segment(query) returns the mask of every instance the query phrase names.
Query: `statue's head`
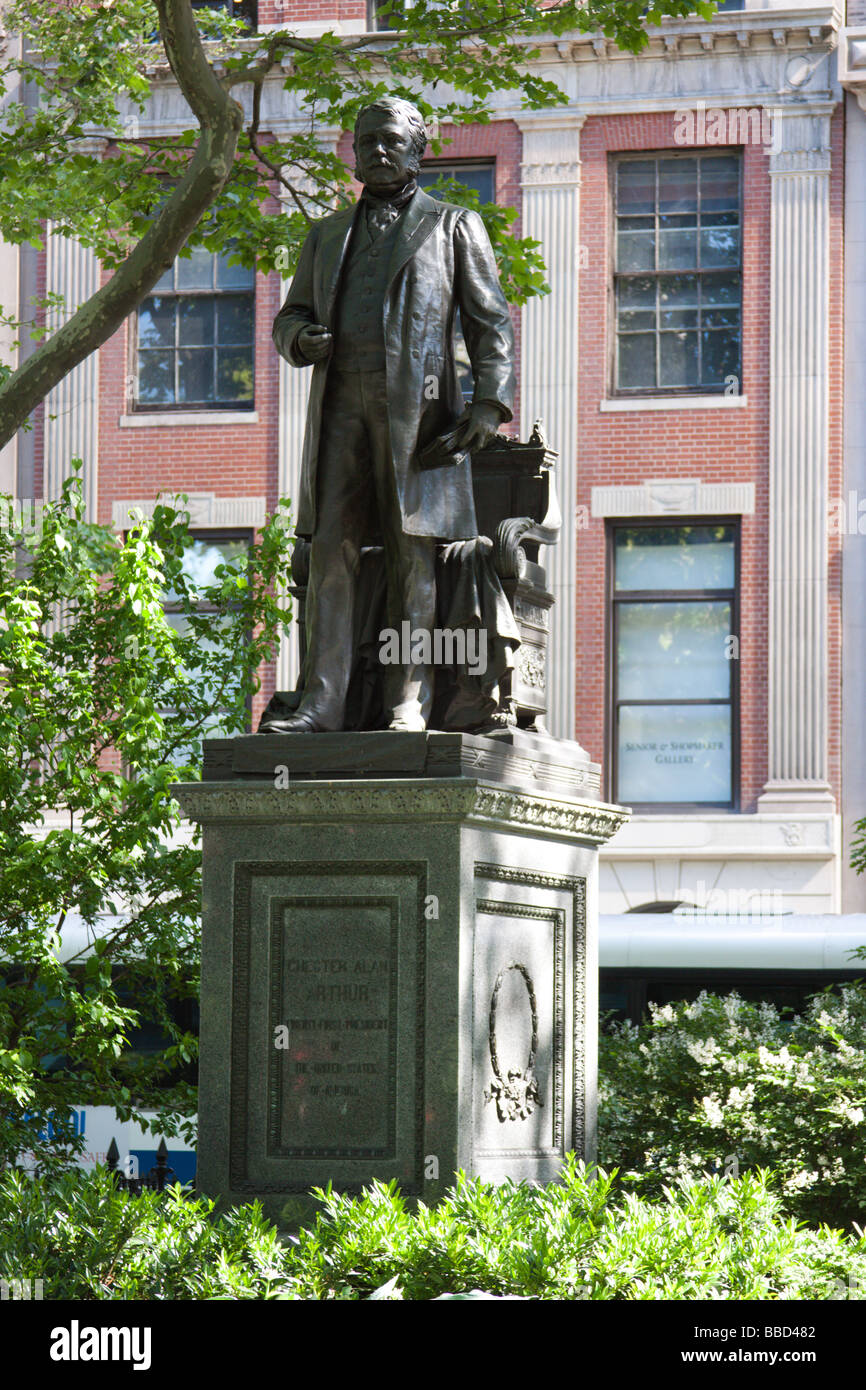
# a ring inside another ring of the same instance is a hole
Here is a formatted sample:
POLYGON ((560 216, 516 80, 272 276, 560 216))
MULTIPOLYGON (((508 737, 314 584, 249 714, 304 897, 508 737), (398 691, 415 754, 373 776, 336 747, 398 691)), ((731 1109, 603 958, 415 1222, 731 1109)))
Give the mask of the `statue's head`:
POLYGON ((417 174, 427 146, 427 132, 423 118, 415 106, 404 99, 396 97, 383 97, 359 111, 355 126, 353 147, 355 152, 357 177, 374 192, 385 192, 402 187, 417 174))

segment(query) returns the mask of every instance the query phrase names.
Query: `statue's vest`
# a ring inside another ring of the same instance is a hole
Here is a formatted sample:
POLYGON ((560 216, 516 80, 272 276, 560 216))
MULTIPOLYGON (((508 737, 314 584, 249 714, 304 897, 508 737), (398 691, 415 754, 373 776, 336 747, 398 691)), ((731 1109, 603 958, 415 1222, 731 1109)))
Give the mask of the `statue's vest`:
POLYGON ((363 206, 359 211, 338 289, 334 330, 335 343, 333 365, 339 370, 361 371, 385 369, 386 364, 383 323, 383 306, 388 286, 388 272, 392 249, 399 235, 402 219, 401 215, 384 231, 371 238, 363 206))

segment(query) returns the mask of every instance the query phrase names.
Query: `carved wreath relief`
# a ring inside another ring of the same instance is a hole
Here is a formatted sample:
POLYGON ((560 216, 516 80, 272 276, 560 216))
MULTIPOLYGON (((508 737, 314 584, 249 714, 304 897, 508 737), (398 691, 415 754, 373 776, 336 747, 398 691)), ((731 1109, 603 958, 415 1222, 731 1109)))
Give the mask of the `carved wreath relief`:
POLYGON ((495 1101, 499 1122, 526 1120, 535 1108, 543 1106, 534 1072, 538 1043, 538 1016, 533 982, 526 965, 512 960, 498 973, 491 997, 489 1019, 489 1047, 491 1064, 495 1079, 484 1093, 485 1102, 495 1101), (503 1078, 497 1051, 496 1018, 499 993, 505 976, 511 971, 518 971, 525 984, 531 1016, 531 1040, 528 1058, 524 1069, 508 1069, 507 1078, 503 1078))

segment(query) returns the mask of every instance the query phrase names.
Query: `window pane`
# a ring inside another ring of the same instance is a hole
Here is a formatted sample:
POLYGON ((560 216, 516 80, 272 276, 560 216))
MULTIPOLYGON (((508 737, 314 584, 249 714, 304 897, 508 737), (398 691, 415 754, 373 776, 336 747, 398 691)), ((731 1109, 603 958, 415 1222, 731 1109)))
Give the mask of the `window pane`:
POLYGON ((174 347, 175 300, 171 299, 157 298, 150 298, 143 301, 139 310, 138 321, 139 345, 145 348, 161 346, 174 347))
POLYGON ((656 300, 656 282, 650 277, 639 277, 621 281, 618 286, 618 302, 622 308, 655 308, 656 300))
POLYGON ((617 633, 618 695, 619 699, 728 699, 730 695, 731 662, 726 656, 726 641, 731 631, 731 607, 729 601, 626 603, 617 606, 617 633))
POLYGON ((697 526, 617 527, 615 533, 615 585, 617 590, 678 590, 733 589, 735 581, 734 527, 727 525, 695 525, 697 526))
POLYGON ((738 208, 740 197, 739 158, 733 154, 701 158, 701 205, 702 215, 711 212, 738 208))
POLYGON ((216 284, 219 289, 243 289, 254 288, 255 280, 255 273, 252 267, 248 269, 238 265, 229 266, 227 256, 219 255, 217 259, 216 272, 216 284))
POLYGON ((655 349, 656 341, 655 334, 620 334, 618 345, 618 384, 622 389, 653 388, 656 384, 655 349))
POLYGON ((740 369, 740 357, 739 334, 729 330, 710 331, 702 333, 702 376, 704 384, 713 385, 724 384, 727 377, 732 376, 738 377, 740 369))
POLYGON ((729 706, 668 706, 621 707, 619 712, 617 800, 625 803, 696 802, 731 802, 731 711, 729 706))
POLYGON ((739 229, 735 227, 711 227, 702 229, 700 235, 700 244, 701 266, 707 268, 738 265, 740 254, 739 229))
POLYGON ((697 275, 659 276, 659 307, 674 308, 696 307, 698 303, 698 287, 699 281, 697 275))
POLYGON ((204 346, 213 344, 214 336, 214 301, 206 297, 197 297, 180 300, 178 305, 179 311, 178 341, 181 346, 204 346))
POLYGON ((176 262, 178 291, 209 289, 213 289, 213 254, 202 247, 196 247, 189 258, 179 257, 176 262))
POLYGON ((619 164, 617 174, 617 212, 625 214, 640 214, 653 213, 655 209, 655 160, 626 160, 619 164))
MULTIPOLYGON (((202 693, 213 702, 219 697, 226 702, 238 696, 239 692, 239 681, 231 679, 223 685, 222 681, 204 679, 200 666, 196 666, 193 657, 193 669, 189 668, 183 663, 180 667, 180 672, 194 680, 202 693)), ((222 645, 218 637, 212 638, 197 636, 195 648, 196 657, 209 655, 219 651, 222 645)), ((175 613, 165 613, 166 623, 187 638, 190 634, 190 626, 188 621, 183 615, 175 613)), ((211 619, 216 634, 220 615, 213 613, 211 619)))
POLYGON ((655 310, 620 310, 618 317, 618 325, 620 329, 625 331, 654 330, 656 323, 655 310))
POLYGON ((663 332, 659 338, 659 369, 658 384, 662 387, 691 387, 699 384, 698 351, 698 332, 679 332, 663 332))
POLYGON ((704 305, 740 304, 740 274, 724 274, 714 273, 701 276, 702 301, 704 305))
POLYGON ((183 402, 206 402, 214 399, 214 354, 212 349, 184 349, 179 352, 178 383, 178 401, 183 402))
POLYGON ((221 401, 251 401, 253 397, 253 367, 251 350, 219 349, 217 356, 218 365, 217 374, 217 398, 221 401))
POLYGON ((183 565, 184 572, 191 580, 196 588, 207 587, 217 582, 216 567, 222 564, 235 564, 248 553, 248 542, 240 539, 231 539, 214 541, 196 538, 190 548, 185 551, 183 565))
POLYGON ((681 309, 661 312, 659 316, 659 321, 661 329, 686 328, 698 328, 698 309, 681 309))
POLYGON ((637 231, 619 230, 617 237, 617 269, 621 272, 629 272, 655 269, 655 232, 653 228, 646 231, 637 231))
POLYGON ((664 230, 659 231, 659 269, 689 269, 697 266, 697 234, 695 230, 681 229, 664 230))
MULTIPOLYGON (((183 553, 183 572, 197 591, 219 582, 215 573, 218 564, 235 564, 248 553, 248 541, 238 539, 222 540, 209 540, 195 538, 191 547, 183 553)), ((174 602, 177 598, 176 591, 170 589, 165 592, 165 602, 174 602)), ((185 631, 177 614, 171 618, 172 625, 180 631, 185 631)))
POLYGON ((138 384, 138 401, 143 404, 167 404, 174 403, 174 354, 170 352, 161 352, 140 350, 138 356, 139 379, 138 384))
POLYGON ((251 344, 253 340, 253 303, 252 298, 238 296, 217 301, 217 342, 221 344, 251 344))
POLYGON ((495 165, 475 166, 455 165, 433 165, 422 167, 418 177, 418 182, 421 187, 427 189, 441 177, 450 178, 474 190, 482 203, 495 202, 495 165))
POLYGON ((156 295, 162 292, 170 293, 174 288, 174 266, 171 266, 160 278, 156 283, 153 289, 152 293, 156 295))
POLYGON ((672 158, 658 160, 658 172, 659 194, 658 213, 693 212, 697 210, 697 159, 672 158))

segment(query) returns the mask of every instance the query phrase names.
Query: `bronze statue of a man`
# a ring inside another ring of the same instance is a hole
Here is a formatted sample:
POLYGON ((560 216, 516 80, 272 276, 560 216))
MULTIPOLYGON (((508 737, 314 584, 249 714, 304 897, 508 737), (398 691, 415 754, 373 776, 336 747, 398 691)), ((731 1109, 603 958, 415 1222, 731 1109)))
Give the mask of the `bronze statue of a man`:
MULTIPOLYGON (((514 390, 512 325, 487 234, 478 213, 429 198, 415 181, 428 140, 421 113, 403 99, 384 98, 361 110, 353 133, 357 175, 365 186, 358 204, 317 221, 305 240, 291 288, 273 326, 276 349, 295 367, 316 363, 310 390, 296 530, 312 540, 306 610, 307 646, 303 698, 294 716, 269 723, 269 732, 342 730, 353 657, 354 609, 362 546, 379 537, 385 555, 388 624, 398 632, 406 619, 414 630, 432 631, 436 620, 435 556, 437 543, 477 536, 469 451, 482 447, 511 414, 514 390), (474 378, 474 398, 467 418, 455 360, 455 317, 458 310, 474 378), (444 467, 426 468, 418 459, 439 438, 457 459, 444 467)), ((385 706, 392 730, 426 729, 433 698, 433 668, 416 664, 385 666, 385 706)))

